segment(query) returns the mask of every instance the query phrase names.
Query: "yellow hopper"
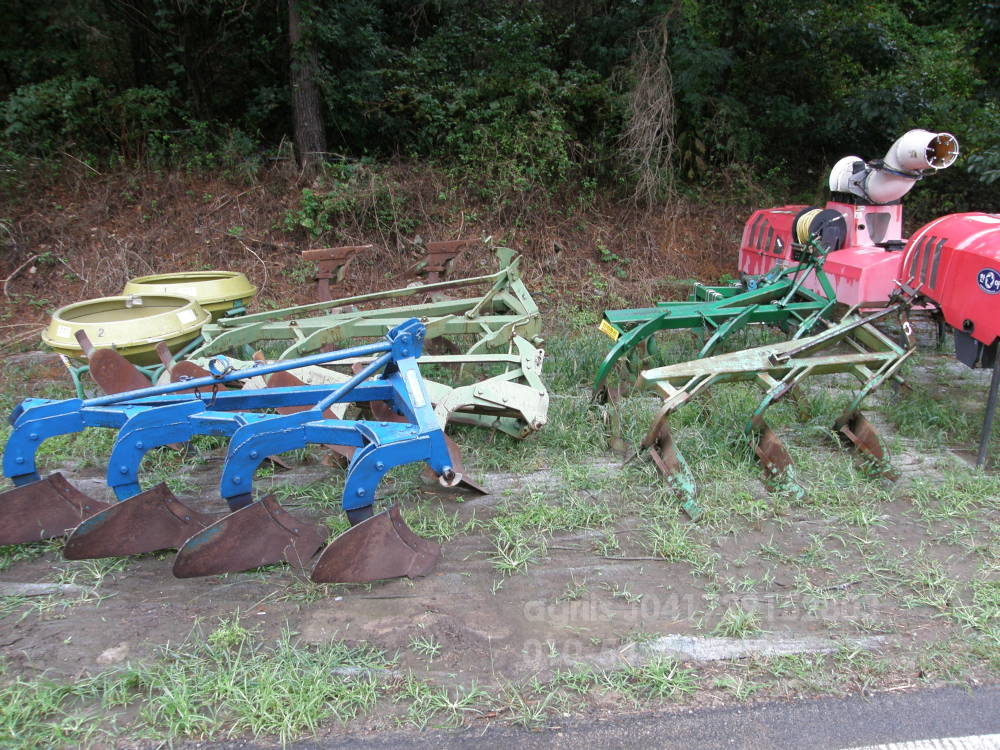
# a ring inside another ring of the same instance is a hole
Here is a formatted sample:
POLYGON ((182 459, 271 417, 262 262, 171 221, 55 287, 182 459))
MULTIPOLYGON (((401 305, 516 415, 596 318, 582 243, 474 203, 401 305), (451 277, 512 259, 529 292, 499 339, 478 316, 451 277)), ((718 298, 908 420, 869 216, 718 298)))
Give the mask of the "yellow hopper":
POLYGON ((152 294, 99 298, 71 304, 56 311, 42 336, 43 341, 55 351, 74 358, 84 359, 84 354, 75 334, 82 329, 95 347, 100 349, 112 347, 129 360, 140 365, 160 363, 155 348, 161 340, 172 350, 179 349, 199 336, 202 327, 212 317, 196 300, 184 296, 152 294))
POLYGON ((149 295, 153 294, 178 295, 194 298, 202 308, 210 313, 213 320, 217 319, 231 310, 242 310, 257 292, 257 288, 242 273, 228 271, 210 270, 208 271, 194 271, 160 274, 141 277, 130 280, 123 290, 122 295, 149 295))

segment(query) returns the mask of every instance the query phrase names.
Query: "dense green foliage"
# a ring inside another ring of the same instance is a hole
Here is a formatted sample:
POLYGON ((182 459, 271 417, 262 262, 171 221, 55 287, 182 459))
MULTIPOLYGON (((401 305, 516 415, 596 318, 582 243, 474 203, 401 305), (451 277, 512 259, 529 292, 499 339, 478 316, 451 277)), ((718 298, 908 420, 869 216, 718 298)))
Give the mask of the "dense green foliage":
MULTIPOLYGON (((760 176, 779 169, 796 185, 810 189, 836 158, 849 153, 876 158, 902 131, 915 126, 955 131, 966 155, 949 176, 947 189, 957 203, 997 209, 988 187, 1000 177, 1000 68, 993 51, 1000 42, 1000 3, 980 0, 691 0, 532 0, 516 4, 495 0, 345 0, 335 3, 299 0, 307 40, 318 53, 329 149, 348 158, 402 156, 431 159, 486 197, 594 183, 627 188, 623 134, 642 35, 665 27, 674 122, 653 123, 653 131, 673 130, 672 168, 687 183, 704 181, 722 165, 749 164, 760 176)), ((187 166, 234 163, 272 149, 292 132, 286 3, 257 0, 9 0, 0 11, 0 122, 7 156, 48 156, 63 150, 79 158, 187 166)))

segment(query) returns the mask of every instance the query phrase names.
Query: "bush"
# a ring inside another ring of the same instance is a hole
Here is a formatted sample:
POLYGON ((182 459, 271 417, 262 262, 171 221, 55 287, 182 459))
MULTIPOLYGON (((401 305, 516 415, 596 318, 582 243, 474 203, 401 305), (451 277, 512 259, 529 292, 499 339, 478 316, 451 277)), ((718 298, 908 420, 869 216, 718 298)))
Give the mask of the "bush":
POLYGON ((71 142, 89 151, 96 150, 103 151, 107 146, 109 111, 107 104, 108 92, 100 80, 92 76, 84 78, 57 77, 44 82, 20 87, 5 102, 3 108, 4 135, 10 145, 21 153, 44 156, 64 148, 71 142))
POLYGON ((253 171, 259 166, 258 143, 240 129, 195 119, 173 105, 167 92, 151 86, 116 91, 95 77, 75 78, 62 76, 19 88, 0 106, 6 150, 22 156, 48 157, 60 151, 71 151, 81 156, 157 167, 205 168, 221 166, 225 169, 242 172, 253 171))
POLYGON ((407 235, 417 227, 416 218, 405 214, 409 200, 399 184, 383 177, 366 165, 359 163, 342 163, 328 166, 324 180, 330 182, 328 187, 316 189, 307 188, 302 190, 298 208, 289 210, 284 217, 284 230, 291 232, 303 229, 316 239, 331 233, 338 237, 345 236, 345 229, 388 232, 407 235))

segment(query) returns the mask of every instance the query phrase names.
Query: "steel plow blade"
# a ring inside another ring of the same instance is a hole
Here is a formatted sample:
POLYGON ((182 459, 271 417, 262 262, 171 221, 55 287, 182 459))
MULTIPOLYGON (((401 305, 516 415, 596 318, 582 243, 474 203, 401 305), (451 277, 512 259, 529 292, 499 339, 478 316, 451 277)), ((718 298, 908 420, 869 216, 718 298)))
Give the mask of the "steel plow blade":
POLYGON ((885 460, 885 453, 876 429, 864 416, 859 410, 838 419, 835 428, 842 437, 841 439, 852 444, 860 451, 877 460, 885 460))
POLYGON ((273 495, 268 495, 224 517, 190 537, 179 551, 172 567, 175 577, 184 578, 243 571, 282 561, 304 568, 324 542, 325 534, 322 526, 299 520, 282 508, 273 495))
POLYGON ((490 490, 469 479, 463 474, 456 472, 457 481, 452 484, 444 483, 428 466, 423 473, 423 478, 429 488, 438 488, 445 492, 454 493, 456 490, 472 494, 483 495, 483 496, 491 494, 490 490))
MULTIPOLYGON (((188 379, 195 379, 207 377, 211 375, 209 371, 189 361, 184 360, 172 364, 169 373, 171 382, 181 382, 188 379)), ((190 390, 177 392, 180 393, 195 393, 197 389, 188 389, 190 390)))
POLYGON ((178 549, 190 537, 215 521, 218 516, 195 511, 180 502, 163 483, 111 506, 85 519, 70 535, 63 552, 65 559, 88 559, 142 554, 165 549, 178 549))
MULTIPOLYGON (((451 483, 445 483, 428 465, 423 469, 422 478, 427 486, 440 489, 447 492, 462 491, 482 495, 491 494, 489 490, 465 476, 460 448, 447 434, 441 431, 450 457, 452 468, 456 475, 458 481, 451 483)), ((397 422, 404 421, 402 417, 394 412, 386 402, 374 401, 369 405, 373 418, 379 421, 388 421, 397 422)))
POLYGON ((91 377, 105 393, 112 394, 150 387, 150 380, 122 355, 113 349, 108 348, 96 349, 83 330, 78 330, 75 335, 87 359, 91 377))
POLYGON ((432 470, 429 466, 425 466, 422 475, 423 482, 430 488, 436 488, 446 492, 461 491, 481 495, 489 495, 491 492, 465 475, 462 464, 461 451, 457 444, 447 435, 443 435, 457 480, 452 483, 447 483, 432 470))
POLYGON ((394 506, 387 511, 377 514, 349 529, 330 543, 319 558, 310 576, 312 581, 320 583, 361 583, 405 576, 409 578, 426 576, 434 570, 440 558, 440 545, 420 537, 410 530, 401 517, 398 506, 394 506))
POLYGON ((805 490, 798 483, 795 477, 794 466, 790 455, 778 436, 759 414, 751 418, 751 437, 753 441, 753 449, 764 472, 764 485, 771 491, 783 491, 791 493, 794 498, 801 501, 805 496, 805 490))
POLYGON ((77 489, 57 471, 44 479, 8 490, 0 495, 0 545, 27 543, 67 534, 80 524, 83 519, 109 507, 109 504, 95 500, 77 489))
POLYGON ((895 480, 899 477, 899 473, 890 463, 876 429, 858 409, 842 416, 836 421, 834 428, 843 443, 852 445, 864 456, 868 459, 877 472, 889 479, 895 480))
MULTIPOLYGON (((161 341, 156 347, 156 351, 169 377, 171 382, 179 382, 185 379, 203 378, 211 375, 210 371, 192 362, 185 360, 174 361, 171 353, 165 342, 161 341)), ((187 391, 181 391, 178 393, 193 393, 195 389, 187 391)))

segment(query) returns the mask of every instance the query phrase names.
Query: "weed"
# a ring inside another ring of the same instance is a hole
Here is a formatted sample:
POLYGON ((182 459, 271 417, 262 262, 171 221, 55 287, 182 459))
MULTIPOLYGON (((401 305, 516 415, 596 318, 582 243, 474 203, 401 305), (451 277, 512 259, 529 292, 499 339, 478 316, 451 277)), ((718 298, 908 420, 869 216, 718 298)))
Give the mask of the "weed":
POLYGON ((18 562, 24 560, 30 560, 42 556, 51 551, 61 551, 61 543, 57 540, 44 540, 30 544, 10 545, 0 545, 0 573, 18 562))
POLYGON ((745 676, 739 676, 732 674, 725 674, 714 681, 714 686, 729 692, 738 700, 743 701, 747 700, 764 687, 763 683, 757 682, 745 676))
POLYGON ((954 397, 945 389, 911 384, 913 389, 905 398, 893 399, 886 406, 886 414, 901 434, 917 439, 923 447, 935 448, 950 441, 961 440, 971 443, 975 438, 977 425, 969 410, 955 408, 954 397))
POLYGON ((992 580, 984 578, 974 578, 971 582, 971 601, 967 604, 960 604, 951 608, 950 617, 965 627, 981 631, 1000 646, 1000 580, 992 580))
POLYGON ((555 670, 550 683, 554 687, 564 688, 579 695, 584 695, 600 683, 603 674, 594 667, 587 664, 582 664, 570 670, 555 670))
POLYGON ((252 634, 239 623, 239 613, 237 612, 229 619, 220 621, 219 625, 209 634, 207 639, 210 646, 223 649, 233 649, 243 645, 252 634))
POLYGON ((594 549, 597 554, 606 557, 613 557, 618 555, 621 549, 618 537, 614 530, 607 530, 603 535, 594 541, 594 549))
POLYGON ((746 638, 761 633, 761 618, 757 612, 745 610, 738 602, 727 608, 716 627, 712 631, 713 635, 736 638, 746 638))
POLYGON ((0 688, 0 743, 4 748, 31 750, 35 748, 80 747, 88 745, 101 733, 101 721, 87 705, 101 700, 104 685, 101 677, 80 679, 65 684, 43 676, 32 680, 19 677, 0 688))
POLYGON ((409 643, 410 648, 414 653, 427 658, 432 662, 440 653, 442 646, 431 634, 424 636, 416 636, 412 638, 409 643))
POLYGON ((406 520, 411 529, 420 536, 432 538, 442 543, 449 541, 459 534, 468 532, 473 527, 475 522, 462 522, 457 511, 449 513, 440 507, 430 507, 425 503, 415 503, 407 508, 406 520))
POLYGON ((329 718, 345 721, 372 708, 380 690, 376 672, 389 664, 379 651, 332 642, 313 648, 294 641, 290 632, 284 631, 272 647, 261 646, 234 619, 222 622, 206 639, 197 638, 185 646, 163 649, 158 662, 59 684, 43 677, 29 682, 20 678, 0 689, 0 738, 10 732, 4 747, 50 747, 89 744, 88 739, 101 732, 107 712, 88 710, 80 704, 99 703, 106 707, 139 705, 132 729, 169 738, 213 734, 277 735, 283 743, 305 732, 315 733, 321 722, 329 718))
POLYGON ((539 492, 530 492, 515 503, 507 500, 486 523, 495 552, 490 556, 495 568, 505 575, 511 575, 524 569, 546 552, 548 539, 557 532, 605 526, 611 523, 613 515, 608 505, 597 498, 586 499, 573 491, 563 491, 555 500, 539 492))
POLYGON ((902 571, 905 583, 909 585, 913 593, 903 596, 903 604, 908 607, 927 606, 942 612, 947 611, 956 598, 957 584, 940 562, 927 557, 922 550, 918 550, 913 559, 902 571))
POLYGON ((617 584, 604 584, 614 599, 620 599, 629 604, 638 604, 642 599, 643 594, 638 594, 630 591, 627 584, 620 587, 617 584))
POLYGON ((145 725, 162 729, 169 737, 213 734, 225 728, 230 734, 247 731, 256 736, 267 734, 279 736, 284 743, 304 732, 315 733, 321 722, 329 718, 345 721, 372 708, 379 692, 377 672, 388 663, 381 652, 332 641, 313 648, 297 642, 286 630, 272 647, 265 647, 252 640, 234 620, 223 623, 204 644, 163 650, 162 659, 151 666, 136 668, 128 676, 139 693, 149 696, 141 705, 139 716, 145 725))
POLYGON ((567 585, 563 592, 557 599, 557 601, 575 601, 581 598, 588 590, 586 577, 583 581, 577 582, 575 577, 567 585))
POLYGON ((415 677, 412 672, 407 674, 395 691, 396 702, 407 701, 406 722, 420 729, 426 728, 433 719, 437 726, 454 728, 462 725, 470 715, 481 713, 490 696, 474 684, 468 688, 458 687, 450 690, 444 687, 436 687, 415 677))
POLYGON ((498 699, 508 717, 513 724, 529 729, 536 729, 544 726, 549 718, 559 707, 559 697, 557 691, 553 689, 545 693, 540 700, 531 700, 526 696, 526 692, 519 687, 508 683, 502 689, 498 699))
POLYGON ((643 666, 631 666, 618 672, 613 672, 606 675, 605 681, 608 686, 634 698, 677 698, 695 691, 697 687, 696 672, 692 669, 684 667, 677 661, 668 657, 656 656, 643 666))
POLYGON ((835 652, 833 659, 836 666, 843 670, 841 676, 850 680, 856 690, 863 691, 869 690, 878 684, 881 679, 889 672, 890 666, 888 662, 862 649, 854 647, 844 647, 835 652))
POLYGON ((776 687, 780 687, 785 695, 795 695, 805 692, 820 693, 830 689, 830 681, 827 656, 820 654, 794 654, 753 661, 755 669, 776 679, 776 687))
POLYGON ((650 553, 669 562, 686 562, 692 565, 695 571, 703 575, 711 575, 719 555, 711 552, 707 545, 694 539, 697 528, 675 517, 666 522, 653 522, 648 528, 646 546, 650 553))

